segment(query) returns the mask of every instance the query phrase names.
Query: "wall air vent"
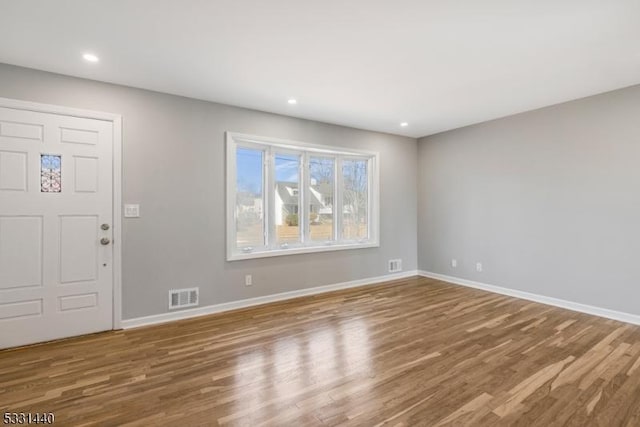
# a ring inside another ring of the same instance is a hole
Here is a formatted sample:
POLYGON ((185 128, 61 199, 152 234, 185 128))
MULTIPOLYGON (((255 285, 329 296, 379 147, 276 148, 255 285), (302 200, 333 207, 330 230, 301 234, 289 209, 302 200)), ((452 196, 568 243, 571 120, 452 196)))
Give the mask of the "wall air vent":
POLYGON ((199 288, 194 288, 169 290, 169 310, 173 309, 197 306, 199 302, 199 288))

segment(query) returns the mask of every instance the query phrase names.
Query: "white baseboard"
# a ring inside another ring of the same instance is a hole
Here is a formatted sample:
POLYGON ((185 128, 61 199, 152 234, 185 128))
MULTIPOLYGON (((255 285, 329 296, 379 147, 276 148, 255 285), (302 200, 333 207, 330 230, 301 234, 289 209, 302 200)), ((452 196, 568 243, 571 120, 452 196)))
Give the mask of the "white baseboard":
POLYGON ((431 278, 455 284, 483 290, 491 292, 527 300, 588 314, 637 325, 640 325, 640 315, 632 314, 593 306, 565 300, 497 286, 441 274, 424 271, 418 271, 420 276, 431 278))
POLYGON ((127 329, 191 318, 268 303, 286 300, 299 297, 319 294, 344 289, 376 284, 384 282, 412 277, 419 275, 417 270, 413 270, 400 273, 392 274, 340 283, 304 289, 263 296, 196 308, 130 319, 126 319, 122 321, 122 328, 127 329))

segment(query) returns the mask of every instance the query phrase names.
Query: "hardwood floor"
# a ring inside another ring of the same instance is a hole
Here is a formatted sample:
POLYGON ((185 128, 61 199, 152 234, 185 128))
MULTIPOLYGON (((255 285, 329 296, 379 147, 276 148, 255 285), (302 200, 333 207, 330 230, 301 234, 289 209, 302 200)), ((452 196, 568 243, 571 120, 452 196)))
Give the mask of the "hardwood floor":
POLYGON ((0 412, 55 412, 57 425, 276 425, 289 426, 354 425, 371 426, 456 425, 489 426, 640 426, 640 327, 423 278, 413 278, 155 326, 100 334, 26 348, 0 352, 0 412))

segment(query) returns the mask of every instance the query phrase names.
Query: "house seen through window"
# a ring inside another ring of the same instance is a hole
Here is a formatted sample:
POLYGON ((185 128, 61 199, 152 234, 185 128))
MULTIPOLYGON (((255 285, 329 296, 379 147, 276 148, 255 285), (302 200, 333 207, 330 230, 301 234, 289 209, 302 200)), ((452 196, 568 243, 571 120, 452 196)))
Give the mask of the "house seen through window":
POLYGON ((331 147, 279 141, 273 139, 234 134, 228 134, 228 200, 228 260, 298 253, 377 246, 377 187, 377 154, 331 147))

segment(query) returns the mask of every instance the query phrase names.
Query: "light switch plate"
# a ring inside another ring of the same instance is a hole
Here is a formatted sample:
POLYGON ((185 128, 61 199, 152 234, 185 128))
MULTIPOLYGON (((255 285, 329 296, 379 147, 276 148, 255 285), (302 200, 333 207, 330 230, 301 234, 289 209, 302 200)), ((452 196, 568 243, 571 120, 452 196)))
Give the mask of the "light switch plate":
POLYGON ((127 218, 135 218, 140 217, 140 206, 137 204, 125 204, 124 207, 124 217, 127 218))

